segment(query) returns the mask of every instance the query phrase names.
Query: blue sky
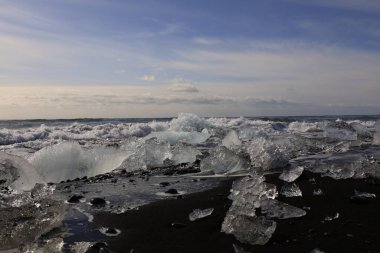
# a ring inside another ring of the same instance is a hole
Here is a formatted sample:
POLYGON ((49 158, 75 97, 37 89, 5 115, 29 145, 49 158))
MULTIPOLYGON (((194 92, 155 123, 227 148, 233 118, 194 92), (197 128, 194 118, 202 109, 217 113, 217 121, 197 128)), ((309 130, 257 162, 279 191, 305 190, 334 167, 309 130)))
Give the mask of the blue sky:
POLYGON ((140 117, 174 116, 181 111, 192 112, 205 116, 345 114, 380 114, 380 2, 375 0, 304 0, 179 1, 73 0, 0 0, 0 118, 140 117))

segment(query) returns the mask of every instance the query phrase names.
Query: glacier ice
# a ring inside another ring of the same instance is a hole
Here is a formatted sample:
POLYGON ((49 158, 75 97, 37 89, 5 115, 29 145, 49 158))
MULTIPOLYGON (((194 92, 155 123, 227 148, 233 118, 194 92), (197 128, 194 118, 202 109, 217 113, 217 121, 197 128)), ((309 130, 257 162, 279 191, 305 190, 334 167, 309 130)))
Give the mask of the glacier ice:
POLYGON ((204 218, 211 215, 214 210, 213 208, 209 208, 205 209, 194 209, 189 215, 189 220, 192 221, 193 221, 204 218))
POLYGON ((20 157, 14 155, 10 155, 0 151, 0 186, 9 186, 18 191, 29 190, 34 187, 35 184, 43 181, 39 175, 36 172, 35 168, 26 160, 20 157))
POLYGON ((229 132, 222 141, 222 145, 226 147, 231 150, 240 149, 242 144, 241 140, 240 140, 236 131, 233 130, 229 132))
POLYGON ((265 214, 267 218, 275 218, 284 219, 301 217, 307 214, 305 210, 301 209, 293 206, 279 201, 274 199, 267 199, 262 201, 261 202, 261 213, 265 214))
POLYGON ((83 149, 77 142, 63 142, 56 145, 46 147, 33 154, 29 159, 30 163, 34 166, 37 172, 45 182, 58 182, 70 179, 80 178, 86 176, 96 176, 94 175, 105 173, 117 168, 128 155, 123 150, 119 150, 111 147, 107 148, 102 148, 102 147, 90 149, 83 149))
POLYGON ((260 167, 266 170, 278 168, 286 166, 288 163, 289 159, 285 148, 286 146, 284 142, 267 139, 267 138, 260 137, 251 141, 247 149, 248 154, 249 153, 252 165, 255 167, 260 167))
POLYGON ((253 245, 257 244, 262 245, 268 242, 276 228, 276 222, 269 220, 263 216, 256 216, 255 210, 261 206, 261 202, 270 199, 274 199, 277 195, 277 191, 275 186, 264 182, 264 177, 255 173, 251 173, 250 175, 241 179, 234 181, 229 197, 233 202, 222 224, 221 232, 232 234, 241 242, 248 243, 253 245))
POLYGON ((284 169, 284 171, 280 174, 279 179, 283 180, 284 181, 289 182, 289 183, 294 181, 303 173, 304 169, 302 166, 295 166, 297 167, 292 167, 289 169, 284 169))
POLYGON ((271 237, 275 230, 277 225, 275 221, 269 220, 262 216, 254 216, 254 217, 242 215, 237 215, 228 213, 225 218, 222 224, 222 232, 229 234, 233 234, 237 240, 243 243, 254 245, 263 245, 267 243, 271 237))
POLYGON ((249 170, 250 166, 248 161, 246 158, 239 156, 239 155, 223 146, 218 146, 218 147, 210 151, 210 155, 206 158, 201 161, 200 170, 205 171, 212 170, 216 174, 232 173, 240 171, 244 171, 249 170))
POLYGON ((41 235, 47 232, 59 224, 63 218, 65 210, 63 202, 47 199, 41 199, 34 203, 29 203, 16 208, 11 207, 0 209, 0 215, 3 219, 0 219, 0 250, 12 249, 18 247, 22 244, 30 243, 36 240, 41 235))
POLYGON ((300 197, 302 196, 302 192, 298 185, 294 183, 290 184, 286 183, 281 187, 280 194, 286 197, 300 197))

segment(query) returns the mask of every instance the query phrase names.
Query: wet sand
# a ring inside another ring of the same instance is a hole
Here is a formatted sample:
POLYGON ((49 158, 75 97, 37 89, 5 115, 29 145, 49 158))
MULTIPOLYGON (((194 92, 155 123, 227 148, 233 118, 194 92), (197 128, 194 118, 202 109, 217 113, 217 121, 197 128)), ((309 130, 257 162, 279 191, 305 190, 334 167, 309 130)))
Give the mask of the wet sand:
MULTIPOLYGON (((303 197, 286 198, 279 195, 278 200, 282 201, 301 208, 306 207, 311 208, 304 217, 277 221, 277 228, 270 241, 264 246, 258 245, 254 246, 241 244, 234 237, 220 232, 220 228, 231 201, 227 199, 232 181, 228 180, 222 181, 220 187, 200 193, 191 194, 179 199, 169 199, 156 202, 122 214, 103 213, 95 215, 94 226, 99 227, 110 227, 119 229, 123 232, 115 237, 109 237, 108 248, 113 252, 234 252, 233 244, 237 245, 248 252, 309 252, 316 248, 326 252, 380 252, 380 181, 371 179, 359 180, 350 179, 344 180, 334 180, 326 177, 322 178, 315 174, 305 172, 296 182, 300 187, 303 193, 303 197), (355 189, 376 194, 376 198, 367 203, 353 203, 350 199, 355 189), (194 209, 214 208, 212 215, 201 220, 190 222, 187 215, 194 209), (313 190, 319 188, 325 193, 321 196, 313 196, 313 190), (327 216, 333 217, 339 212, 339 218, 329 221, 324 221, 327 216), (172 226, 173 221, 176 225, 172 226)), ((278 175, 267 176, 267 182, 274 183, 280 188, 284 183, 277 179, 278 175)))

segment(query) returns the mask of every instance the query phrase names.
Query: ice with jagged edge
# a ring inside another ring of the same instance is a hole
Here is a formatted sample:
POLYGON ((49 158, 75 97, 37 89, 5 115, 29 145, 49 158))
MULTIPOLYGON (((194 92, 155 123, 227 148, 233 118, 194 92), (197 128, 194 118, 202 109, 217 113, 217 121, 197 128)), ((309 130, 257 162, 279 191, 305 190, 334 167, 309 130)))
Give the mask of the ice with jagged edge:
POLYGON ((266 170, 283 167, 287 165, 289 158, 286 152, 286 148, 287 144, 283 141, 277 141, 268 139, 266 138, 260 137, 251 141, 248 146, 247 151, 249 153, 252 165, 255 167, 260 167, 266 170))
POLYGON ((209 216, 213 213, 214 209, 212 208, 208 208, 204 209, 194 209, 189 215, 189 220, 192 221, 193 221, 205 218, 205 217, 209 216))
POLYGON ((223 146, 219 146, 214 149, 210 151, 210 155, 201 161, 200 169, 203 171, 211 171, 217 174, 228 174, 235 173, 241 171, 246 171, 250 169, 250 165, 248 160, 240 155, 239 155, 234 152, 223 146))
POLYGON ((284 171, 280 174, 279 179, 280 179, 289 183, 294 181, 299 177, 301 176, 304 170, 304 167, 300 166, 296 166, 288 169, 284 169, 284 171))
POLYGON ((306 211, 302 209, 293 206, 279 201, 275 199, 269 199, 261 201, 260 208, 261 206, 261 213, 265 214, 267 218, 276 218, 283 219, 296 218, 301 217, 306 215, 306 211))
POLYGON ((290 184, 286 183, 281 187, 280 194, 286 197, 302 197, 302 192, 298 185, 294 183, 290 184))
POLYGON ((238 133, 237 135, 236 131, 233 130, 229 132, 222 141, 222 145, 231 150, 237 150, 241 149, 242 142, 241 141, 239 138, 238 133))
POLYGON ((275 186, 264 182, 264 177, 256 174, 252 174, 234 182, 231 191, 229 198, 233 200, 232 204, 222 224, 221 232, 232 234, 241 242, 254 245, 256 244, 263 245, 269 241, 276 228, 276 222, 268 219, 263 216, 256 216, 255 209, 260 207, 261 201, 275 198, 277 195, 277 191, 275 186))

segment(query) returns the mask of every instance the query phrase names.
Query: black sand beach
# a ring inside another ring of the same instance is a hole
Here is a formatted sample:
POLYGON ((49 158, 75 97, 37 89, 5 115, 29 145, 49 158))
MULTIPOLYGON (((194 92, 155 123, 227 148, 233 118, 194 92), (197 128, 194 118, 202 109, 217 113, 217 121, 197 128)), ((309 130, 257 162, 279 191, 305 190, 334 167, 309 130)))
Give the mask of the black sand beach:
MULTIPOLYGON (((303 193, 303 197, 286 198, 279 195, 278 200, 282 201, 301 208, 309 209, 306 216, 299 218, 280 220, 276 219, 277 229, 268 243, 263 246, 242 245, 232 236, 220 232, 222 222, 231 202, 227 199, 232 181, 222 181, 220 187, 200 193, 183 196, 183 198, 163 200, 142 207, 138 210, 129 211, 123 214, 116 214, 104 213, 96 215, 94 221, 94 226, 116 228, 122 230, 121 234, 108 240, 108 248, 113 252, 235 252, 233 245, 250 252, 309 252, 316 248, 326 252, 380 252, 380 237, 379 233, 380 223, 380 185, 378 180, 367 179, 359 180, 350 179, 344 180, 335 180, 306 172, 296 181, 303 193), (374 193, 378 197, 366 203, 355 203, 349 199, 354 193, 354 189, 365 192, 374 193), (191 222, 188 218, 188 214, 194 209, 214 208, 212 215, 203 219, 191 222), (314 196, 312 191, 319 188, 324 192, 322 196, 314 196), (338 214, 338 218, 329 221, 328 216, 332 218, 338 214)), ((267 177, 267 182, 274 183, 279 189, 284 182, 277 179, 278 175, 271 175, 267 177)))

